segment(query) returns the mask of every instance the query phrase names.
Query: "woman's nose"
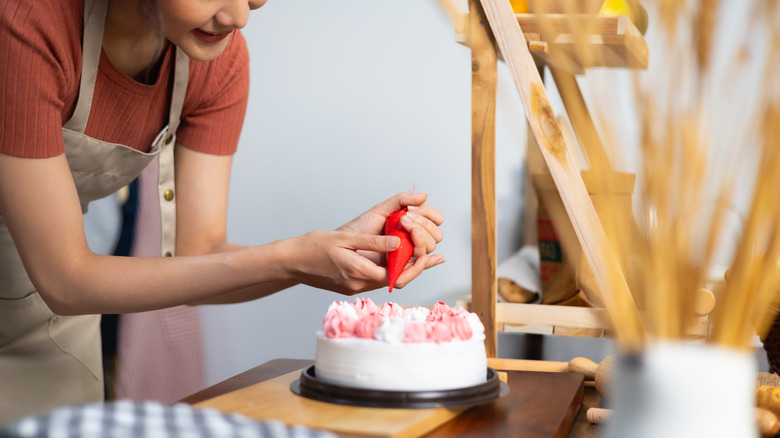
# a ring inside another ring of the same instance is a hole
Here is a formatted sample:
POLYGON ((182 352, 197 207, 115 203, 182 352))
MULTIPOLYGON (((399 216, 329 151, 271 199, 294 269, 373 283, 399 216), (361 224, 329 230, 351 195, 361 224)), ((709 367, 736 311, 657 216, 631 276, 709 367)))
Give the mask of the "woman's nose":
POLYGON ((252 7, 253 0, 228 0, 225 4, 216 14, 215 19, 221 26, 239 28, 243 28, 247 23, 250 9, 254 9, 257 7, 252 7))
POLYGON ((252 10, 257 9, 264 5, 265 4, 267 0, 250 0, 248 1, 249 5, 249 9, 252 10))

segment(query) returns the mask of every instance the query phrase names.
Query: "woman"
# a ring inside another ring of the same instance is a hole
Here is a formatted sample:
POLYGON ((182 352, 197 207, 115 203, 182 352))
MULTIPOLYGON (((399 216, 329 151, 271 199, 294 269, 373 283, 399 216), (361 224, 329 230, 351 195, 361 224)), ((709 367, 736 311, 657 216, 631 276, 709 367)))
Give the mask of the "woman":
POLYGON ((263 6, 263 0, 6 0, 0 3, 0 75, 2 119, 0 135, 0 423, 57 406, 103 400, 98 324, 101 313, 130 313, 186 304, 239 302, 259 298, 300 283, 349 295, 385 286, 388 277, 380 257, 399 246, 398 238, 380 235, 387 215, 404 205, 411 208, 401 224, 411 233, 416 256, 396 284, 399 288, 444 259, 431 253, 441 238, 442 213, 424 204, 425 194, 399 193, 334 231, 319 231, 258 246, 240 246, 226 242, 226 216, 230 170, 246 105, 248 85, 248 53, 240 29, 247 23, 249 11, 263 6), (131 258, 104 256, 91 253, 84 235, 82 215, 91 200, 108 195, 133 180, 151 162, 158 167, 162 236, 161 258, 131 258))

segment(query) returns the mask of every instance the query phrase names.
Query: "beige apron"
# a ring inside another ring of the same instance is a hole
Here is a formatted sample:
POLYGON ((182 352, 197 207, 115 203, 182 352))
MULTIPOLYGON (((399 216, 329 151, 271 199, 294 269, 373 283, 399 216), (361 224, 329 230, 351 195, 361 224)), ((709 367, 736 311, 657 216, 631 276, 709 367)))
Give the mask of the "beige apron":
MULTIPOLYGON (((0 214, 0 425, 21 416, 43 412, 58 406, 102 401, 104 392, 100 336, 100 315, 60 316, 53 314, 36 291, 26 273, 3 219, 0 214)), ((175 217, 173 155, 175 136, 187 87, 189 60, 183 52, 177 49, 174 82, 168 125, 159 133, 148 154, 123 145, 105 142, 83 135, 90 111, 101 51, 107 0, 85 0, 82 74, 78 100, 73 116, 63 127, 65 153, 77 188, 82 210, 86 213, 88 202, 111 194, 129 183, 157 157, 159 165, 158 189, 160 196, 162 239, 161 255, 173 256, 175 244, 175 217)))

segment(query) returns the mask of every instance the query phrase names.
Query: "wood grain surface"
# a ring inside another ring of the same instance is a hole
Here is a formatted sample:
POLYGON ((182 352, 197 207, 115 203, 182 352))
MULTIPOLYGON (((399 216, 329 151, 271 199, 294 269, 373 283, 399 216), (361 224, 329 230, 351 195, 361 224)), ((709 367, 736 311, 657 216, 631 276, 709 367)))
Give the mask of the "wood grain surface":
POLYGON ((392 437, 418 437, 459 415, 467 407, 453 408, 411 409, 373 408, 341 405, 317 401, 302 397, 292 392, 290 385, 300 376, 301 370, 297 370, 275 378, 198 403, 195 407, 207 407, 214 408, 223 412, 236 413, 258 420, 278 420, 290 425, 299 424, 317 429, 324 429, 351 436, 392 437))
MULTIPOLYGON (((278 359, 261 365, 181 400, 199 407, 211 407, 227 412, 234 412, 258 419, 276 419, 292 424, 299 424, 331 430, 345 436, 480 436, 501 437, 520 436, 532 438, 539 437, 592 436, 593 426, 584 423, 584 413, 578 411, 583 401, 583 376, 576 374, 546 371, 563 371, 562 363, 506 359, 492 359, 491 365, 505 369, 510 392, 497 401, 467 409, 389 409, 359 408, 318 402, 300 397, 290 390, 289 385, 311 361, 291 359, 278 359), (577 435, 569 435, 570 429, 578 429, 577 435), (545 370, 541 371, 524 371, 524 369, 545 370)), ((589 407, 598 405, 596 400, 589 407)))
POLYGON ((495 44, 478 0, 471 0, 469 6, 472 11, 470 18, 471 33, 470 38, 472 68, 471 139, 471 237, 472 259, 472 311, 479 315, 485 328, 485 344, 488 357, 497 357, 497 328, 494 316, 497 297, 496 262, 496 211, 495 188, 495 121, 497 82, 497 57, 495 44))

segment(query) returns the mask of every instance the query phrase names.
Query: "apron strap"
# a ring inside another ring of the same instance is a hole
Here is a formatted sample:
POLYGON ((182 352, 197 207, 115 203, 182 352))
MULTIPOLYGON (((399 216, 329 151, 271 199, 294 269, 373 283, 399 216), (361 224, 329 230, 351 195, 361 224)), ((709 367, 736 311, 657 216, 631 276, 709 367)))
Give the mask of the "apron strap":
POLYGON ((169 116, 169 128, 162 145, 158 159, 158 194, 160 206, 161 222, 161 255, 165 257, 173 256, 175 252, 176 232, 175 174, 174 169, 174 156, 175 134, 180 122, 181 112, 186 94, 189 72, 189 58, 181 49, 176 48, 176 57, 175 74, 169 116))
MULTIPOLYGON (((174 256, 176 229, 176 220, 174 158, 175 134, 180 124, 181 113, 186 94, 189 74, 189 57, 180 49, 176 47, 176 55, 173 86, 167 131, 159 146, 157 182, 161 217, 161 256, 174 256)), ((64 129, 83 134, 86 126, 91 108, 101 52, 105 22, 109 0, 85 0, 84 9, 84 28, 83 32, 81 78, 77 103, 73 115, 64 125, 64 129)))
POLYGON ((84 28, 82 37, 83 41, 81 79, 77 104, 71 119, 67 121, 63 128, 80 133, 84 133, 92 103, 102 45, 105 20, 108 6, 108 0, 85 0, 84 9, 84 28))
POLYGON ((189 74, 189 57, 177 46, 176 51, 175 72, 171 103, 169 111, 169 123, 171 127, 171 132, 175 133, 180 123, 181 114, 186 94, 189 74))

